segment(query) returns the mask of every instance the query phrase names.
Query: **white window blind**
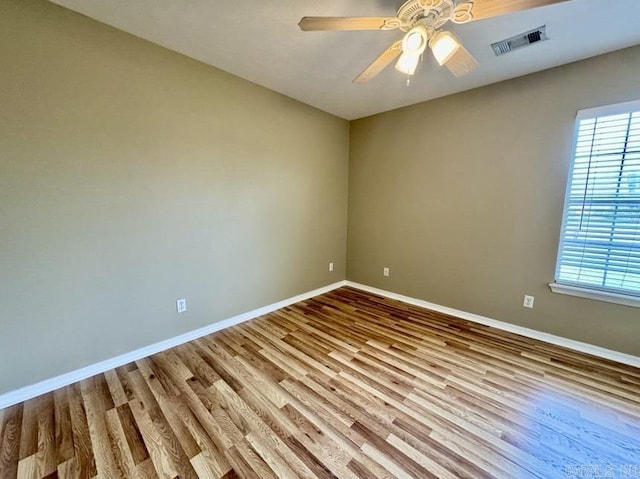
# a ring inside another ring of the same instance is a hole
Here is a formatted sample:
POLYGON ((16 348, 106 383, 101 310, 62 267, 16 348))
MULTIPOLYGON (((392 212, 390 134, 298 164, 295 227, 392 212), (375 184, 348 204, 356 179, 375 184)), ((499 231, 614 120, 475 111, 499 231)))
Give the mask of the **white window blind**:
POLYGON ((578 287, 640 298, 640 101, 578 111, 573 153, 567 188, 555 280, 558 284, 578 287))

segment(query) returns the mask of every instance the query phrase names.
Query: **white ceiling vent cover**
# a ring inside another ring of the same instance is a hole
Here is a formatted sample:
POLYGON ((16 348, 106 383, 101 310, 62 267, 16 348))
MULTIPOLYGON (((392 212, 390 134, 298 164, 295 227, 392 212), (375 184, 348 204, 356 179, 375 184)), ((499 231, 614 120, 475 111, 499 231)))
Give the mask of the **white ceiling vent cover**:
POLYGON ((528 46, 541 41, 548 40, 546 29, 546 25, 534 29, 526 32, 498 42, 494 43, 491 45, 496 56, 499 56, 520 48, 528 46))

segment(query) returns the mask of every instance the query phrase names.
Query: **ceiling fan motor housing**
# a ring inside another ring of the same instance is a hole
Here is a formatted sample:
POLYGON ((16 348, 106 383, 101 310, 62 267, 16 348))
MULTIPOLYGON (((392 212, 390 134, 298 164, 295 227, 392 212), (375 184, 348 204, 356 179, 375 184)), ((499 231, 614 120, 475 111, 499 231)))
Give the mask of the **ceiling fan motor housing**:
POLYGON ((405 32, 417 25, 421 24, 429 28, 436 29, 442 26, 450 19, 455 7, 455 0, 408 0, 399 7, 396 15, 400 22, 400 29, 405 32))

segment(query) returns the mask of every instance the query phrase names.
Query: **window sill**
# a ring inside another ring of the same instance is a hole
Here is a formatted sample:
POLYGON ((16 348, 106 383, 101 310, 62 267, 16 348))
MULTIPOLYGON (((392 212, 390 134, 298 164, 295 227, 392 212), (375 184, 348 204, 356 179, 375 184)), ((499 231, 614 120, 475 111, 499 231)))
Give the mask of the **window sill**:
POLYGON ((595 290, 582 287, 568 285, 556 283, 555 282, 548 285, 554 293, 564 294, 574 296, 600 301, 614 303, 634 307, 640 307, 640 297, 595 290))

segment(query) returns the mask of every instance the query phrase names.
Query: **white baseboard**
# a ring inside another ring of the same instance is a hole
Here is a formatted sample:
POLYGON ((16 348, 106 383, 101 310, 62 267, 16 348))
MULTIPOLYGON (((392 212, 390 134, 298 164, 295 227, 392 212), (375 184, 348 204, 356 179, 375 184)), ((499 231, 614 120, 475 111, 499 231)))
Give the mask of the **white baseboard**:
POLYGON ((477 323, 530 338, 542 341, 617 362, 636 367, 640 367, 640 357, 627 354, 582 342, 546 333, 520 326, 500 321, 479 315, 451 308, 437 304, 380 289, 351 281, 346 281, 346 285, 358 289, 435 311, 454 316, 477 323))
POLYGON ((73 371, 0 395, 0 409, 16 404, 112 369, 171 348, 218 331, 261 316, 290 305, 330 291, 346 285, 346 281, 343 280, 257 309, 238 315, 151 345, 99 362, 77 370, 73 371))
POLYGON ((290 305, 333 290, 343 286, 348 286, 414 305, 506 331, 592 355, 636 367, 640 367, 640 357, 635 356, 519 326, 486 317, 380 289, 355 282, 344 280, 232 317, 212 324, 98 363, 0 395, 0 410, 13 405, 126 364, 221 330, 261 316, 290 305))

